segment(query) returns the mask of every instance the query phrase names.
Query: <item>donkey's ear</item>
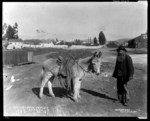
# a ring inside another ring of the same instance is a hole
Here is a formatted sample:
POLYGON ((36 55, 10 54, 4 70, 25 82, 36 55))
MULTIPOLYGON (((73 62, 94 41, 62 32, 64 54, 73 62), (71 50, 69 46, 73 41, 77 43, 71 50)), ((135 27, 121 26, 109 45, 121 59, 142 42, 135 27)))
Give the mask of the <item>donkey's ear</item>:
POLYGON ((98 56, 99 57, 101 57, 102 53, 103 52, 99 51, 98 56))
POLYGON ((93 56, 93 57, 97 57, 98 53, 97 51, 96 51, 93 56))
POLYGON ((99 57, 100 58, 102 54, 103 53, 99 50, 94 53, 94 57, 99 57))

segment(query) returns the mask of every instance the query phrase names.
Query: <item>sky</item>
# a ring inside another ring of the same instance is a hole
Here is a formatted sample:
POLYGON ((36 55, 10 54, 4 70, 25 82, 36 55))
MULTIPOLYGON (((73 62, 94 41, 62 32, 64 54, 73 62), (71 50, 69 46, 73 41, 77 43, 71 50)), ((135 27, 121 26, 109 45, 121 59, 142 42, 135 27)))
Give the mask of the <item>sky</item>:
POLYGON ((98 39, 98 35, 102 30, 105 36, 108 41, 113 40, 125 38, 133 38, 143 33, 147 32, 147 7, 148 5, 146 1, 141 2, 69 2, 29 2, 3 2, 3 16, 2 21, 8 24, 13 26, 16 21, 18 24, 18 34, 20 38, 25 39, 45 39, 50 38, 62 40, 71 41, 75 39, 84 39, 97 37, 98 39))

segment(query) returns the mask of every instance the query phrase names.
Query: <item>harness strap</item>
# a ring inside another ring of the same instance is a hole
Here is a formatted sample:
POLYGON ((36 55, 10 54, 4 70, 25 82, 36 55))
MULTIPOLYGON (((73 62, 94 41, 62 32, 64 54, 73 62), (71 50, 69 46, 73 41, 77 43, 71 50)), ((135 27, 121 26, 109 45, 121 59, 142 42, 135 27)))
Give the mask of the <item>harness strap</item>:
POLYGON ((86 70, 76 61, 75 61, 83 71, 88 73, 90 72, 86 70))

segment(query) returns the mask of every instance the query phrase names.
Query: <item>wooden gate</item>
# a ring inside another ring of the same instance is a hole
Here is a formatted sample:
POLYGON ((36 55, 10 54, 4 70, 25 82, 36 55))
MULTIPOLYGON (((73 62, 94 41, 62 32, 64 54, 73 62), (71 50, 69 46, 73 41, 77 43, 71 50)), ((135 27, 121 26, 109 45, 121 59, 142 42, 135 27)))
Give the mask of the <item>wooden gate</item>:
POLYGON ((27 63, 32 61, 33 54, 30 54, 33 52, 29 52, 25 50, 21 50, 20 49, 16 50, 3 50, 3 65, 17 65, 27 63), (30 61, 29 59, 30 57, 30 61))

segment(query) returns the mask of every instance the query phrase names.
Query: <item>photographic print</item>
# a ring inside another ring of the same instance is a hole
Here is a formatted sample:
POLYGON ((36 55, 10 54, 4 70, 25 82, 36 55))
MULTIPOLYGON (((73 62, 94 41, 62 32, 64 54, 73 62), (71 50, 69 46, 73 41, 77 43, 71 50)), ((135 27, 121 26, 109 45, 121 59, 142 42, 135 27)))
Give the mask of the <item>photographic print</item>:
POLYGON ((2 28, 3 74, 3 117, 16 116, 29 116, 60 117, 58 116, 69 117, 135 117, 147 119, 147 35, 147 17, 148 5, 147 1, 142 1, 138 2, 2 2, 2 28))

